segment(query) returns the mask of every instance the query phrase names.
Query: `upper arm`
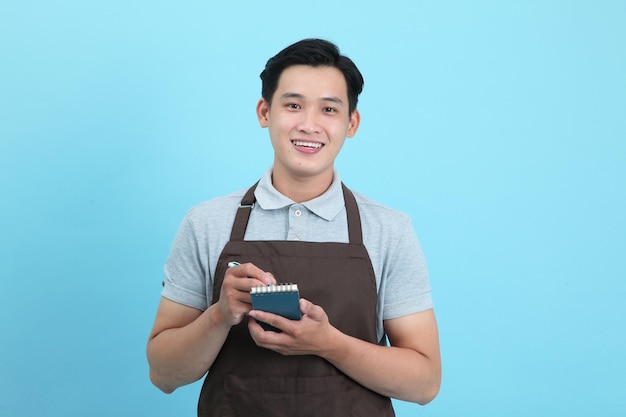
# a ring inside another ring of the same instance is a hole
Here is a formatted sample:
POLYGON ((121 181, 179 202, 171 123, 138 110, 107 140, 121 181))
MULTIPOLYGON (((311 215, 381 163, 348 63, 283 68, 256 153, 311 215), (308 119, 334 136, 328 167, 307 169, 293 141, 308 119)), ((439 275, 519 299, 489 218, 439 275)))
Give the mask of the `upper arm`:
MULTIPOLYGON (((407 395, 413 401, 423 404, 430 402, 439 392, 442 374, 437 325, 433 309, 427 310, 385 321, 384 325, 391 345, 398 348, 412 351, 418 355, 409 355, 415 359, 404 363, 405 370, 415 376, 415 391, 411 396, 407 395)), ((405 360, 410 356, 404 355, 405 360)))
POLYGON ((384 327, 390 343, 393 346, 411 349, 421 354, 431 360, 440 369, 440 357, 439 340, 437 324, 433 308, 427 310, 384 321, 384 327))
POLYGON ((149 339, 151 340, 163 331, 174 328, 180 328, 189 324, 198 318, 202 314, 201 310, 178 303, 161 296, 161 298, 155 320, 149 339))

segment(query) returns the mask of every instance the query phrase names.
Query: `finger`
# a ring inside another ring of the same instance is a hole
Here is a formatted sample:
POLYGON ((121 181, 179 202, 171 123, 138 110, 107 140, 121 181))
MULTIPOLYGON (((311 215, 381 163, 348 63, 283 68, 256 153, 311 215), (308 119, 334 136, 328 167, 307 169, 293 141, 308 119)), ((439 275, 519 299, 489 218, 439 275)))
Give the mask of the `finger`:
POLYGON ((302 313, 317 321, 323 320, 325 315, 324 309, 320 306, 313 303, 301 297, 300 302, 300 308, 302 313))
POLYGON ((286 331, 290 325, 290 320, 279 315, 271 313, 258 310, 252 310, 247 314, 254 319, 272 326, 282 331, 286 331))
MULTIPOLYGON (((266 285, 275 284, 276 281, 272 274, 264 271, 252 263, 246 263, 238 266, 232 267, 227 270, 227 274, 231 273, 235 276, 239 278, 251 278, 259 281, 261 285, 266 285)), ((259 285, 258 283, 254 285, 259 285)))
POLYGON ((266 331, 254 318, 250 317, 248 323, 248 328, 251 336, 254 342, 257 346, 269 349, 275 349, 275 344, 272 338, 281 333, 270 331, 266 331))
POLYGON ((304 298, 300 298, 300 309, 303 314, 311 315, 315 315, 315 311, 317 306, 308 300, 304 298))
POLYGON ((248 321, 248 327, 250 332, 254 340, 258 339, 257 335, 260 335, 265 331, 261 326, 258 321, 254 318, 248 313, 249 320, 248 321))
POLYGON ((268 285, 272 285, 277 283, 276 279, 275 278, 272 273, 268 272, 264 273, 266 274, 265 279, 266 277, 266 284, 268 285))

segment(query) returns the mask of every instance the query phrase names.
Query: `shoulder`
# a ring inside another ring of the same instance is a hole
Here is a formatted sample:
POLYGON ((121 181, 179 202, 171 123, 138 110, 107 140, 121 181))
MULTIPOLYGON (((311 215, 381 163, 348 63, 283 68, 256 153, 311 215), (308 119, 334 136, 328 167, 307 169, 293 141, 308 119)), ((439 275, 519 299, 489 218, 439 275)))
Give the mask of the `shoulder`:
POLYGON ((180 231, 198 241, 220 239, 225 236, 227 237, 235 217, 237 209, 246 190, 240 190, 229 194, 204 201, 191 207, 187 212, 181 225, 180 231))
POLYGON ((371 199, 359 193, 354 193, 360 213, 363 237, 363 241, 369 252, 371 257, 378 259, 380 263, 384 264, 397 255, 406 256, 414 256, 421 251, 411 218, 408 214, 371 199))
POLYGON ((209 200, 204 201, 193 206, 189 209, 186 215, 186 219, 194 224, 218 220, 222 217, 234 217, 235 211, 247 189, 243 189, 224 196, 217 197, 209 200))
POLYGON ((358 192, 352 191, 356 199, 364 228, 374 227, 377 225, 388 230, 404 229, 411 224, 411 219, 408 214, 371 199, 368 197, 358 192))

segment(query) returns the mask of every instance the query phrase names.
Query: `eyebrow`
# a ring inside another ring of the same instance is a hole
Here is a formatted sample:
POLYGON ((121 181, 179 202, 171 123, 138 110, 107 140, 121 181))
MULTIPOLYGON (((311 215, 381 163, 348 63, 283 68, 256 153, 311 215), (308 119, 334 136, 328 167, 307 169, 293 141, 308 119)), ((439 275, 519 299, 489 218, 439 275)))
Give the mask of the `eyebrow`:
MULTIPOLYGON (((304 95, 297 93, 288 92, 281 95, 281 99, 305 99, 304 95)), ((329 96, 331 97, 323 97, 319 100, 322 101, 326 101, 338 104, 342 106, 344 105, 344 102, 339 97, 333 96, 329 96)))

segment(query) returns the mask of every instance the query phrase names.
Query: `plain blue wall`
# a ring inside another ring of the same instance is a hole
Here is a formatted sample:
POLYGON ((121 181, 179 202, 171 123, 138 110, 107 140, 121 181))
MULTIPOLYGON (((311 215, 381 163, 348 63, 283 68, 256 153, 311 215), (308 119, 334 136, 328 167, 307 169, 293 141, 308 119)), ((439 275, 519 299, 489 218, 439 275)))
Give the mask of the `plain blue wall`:
POLYGON ((250 185, 272 162, 268 133, 258 127, 253 110, 260 93, 259 73, 267 58, 288 44, 303 37, 320 36, 334 41, 359 64, 367 82, 360 103, 363 121, 357 137, 348 141, 337 164, 347 185, 411 215, 428 260, 441 333, 444 379, 440 396, 427 407, 397 402, 397 416, 622 416, 626 414, 625 250, 626 246, 626 5, 619 1, 420 2, 408 1, 315 3, 267 2, 59 1, 3 1, 0 8, 0 416, 193 416, 200 385, 193 384, 167 397, 149 384, 144 349, 160 294, 163 264, 177 226, 190 205, 250 185))

